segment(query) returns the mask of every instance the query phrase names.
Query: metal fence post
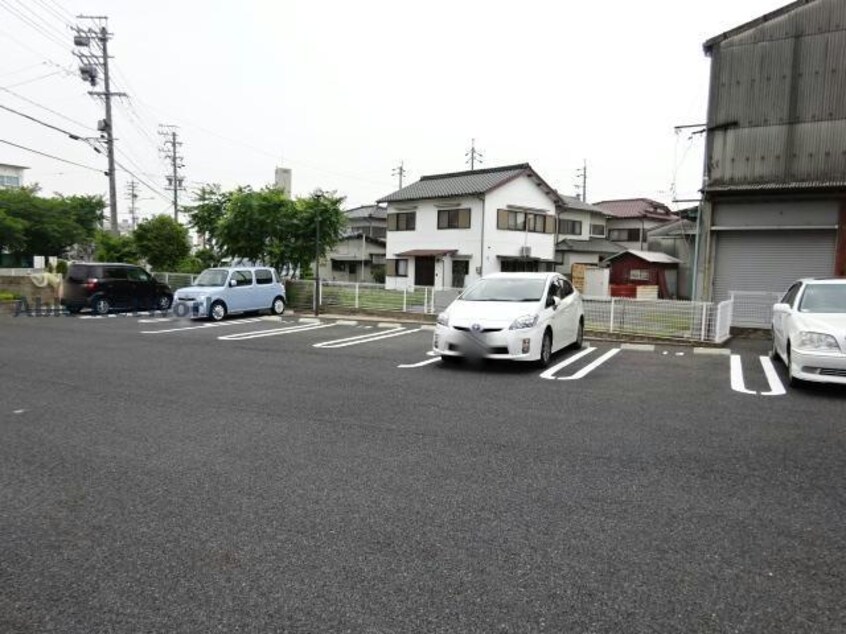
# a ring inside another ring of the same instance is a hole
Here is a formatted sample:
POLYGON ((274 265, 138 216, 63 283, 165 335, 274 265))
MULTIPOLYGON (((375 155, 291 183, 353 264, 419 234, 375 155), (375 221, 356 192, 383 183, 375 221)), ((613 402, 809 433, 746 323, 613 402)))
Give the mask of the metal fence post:
POLYGON ((428 311, 428 287, 424 287, 424 297, 423 308, 423 312, 425 315, 428 311))
POLYGON ((407 286, 403 288, 403 312, 407 312, 407 286))
POLYGON ((359 285, 360 284, 356 283, 355 288, 355 308, 358 309, 359 307, 359 285))
POLYGON ((609 333, 614 333, 614 321, 615 303, 615 299, 616 298, 612 297, 610 307, 610 314, 609 333))
POLYGON ((707 316, 708 308, 709 304, 703 302, 702 311, 702 316, 701 335, 700 340, 705 342, 706 338, 707 320, 707 316))

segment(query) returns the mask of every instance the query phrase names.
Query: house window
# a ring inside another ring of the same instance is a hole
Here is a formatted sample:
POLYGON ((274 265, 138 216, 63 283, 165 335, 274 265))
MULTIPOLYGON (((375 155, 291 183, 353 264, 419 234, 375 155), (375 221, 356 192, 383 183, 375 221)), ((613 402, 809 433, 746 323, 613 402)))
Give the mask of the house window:
POLYGON ((582 222, 576 220, 560 219, 559 232, 565 235, 581 235, 582 231, 582 222))
POLYGON ((629 280, 634 281, 650 281, 650 273, 648 269, 631 269, 629 272, 629 280))
POLYGON ((462 209, 442 209, 438 210, 438 229, 465 229, 470 227, 471 210, 467 207, 462 209))
POLYGON ((387 231, 411 231, 415 230, 416 224, 416 212, 400 212, 398 213, 392 213, 387 215, 387 231))
POLYGON ((539 213, 514 211, 503 209, 499 209, 497 219, 497 229, 504 230, 554 234, 555 232, 555 217, 550 215, 539 213))
POLYGON ((594 237, 605 237, 605 225, 599 224, 590 224, 590 235, 594 237))
POLYGON ((632 228, 630 229, 610 229, 608 236, 609 240, 621 242, 640 242, 640 229, 636 228, 632 228))
POLYGON ((408 277, 408 259, 386 259, 385 263, 386 265, 386 276, 391 277, 408 277))
POLYGON ((16 187, 20 187, 20 177, 16 176, 6 175, 0 175, 0 186, 16 187))
POLYGON ((386 261, 386 258, 384 254, 379 254, 373 253, 375 254, 371 254, 371 263, 374 265, 384 265, 386 261))

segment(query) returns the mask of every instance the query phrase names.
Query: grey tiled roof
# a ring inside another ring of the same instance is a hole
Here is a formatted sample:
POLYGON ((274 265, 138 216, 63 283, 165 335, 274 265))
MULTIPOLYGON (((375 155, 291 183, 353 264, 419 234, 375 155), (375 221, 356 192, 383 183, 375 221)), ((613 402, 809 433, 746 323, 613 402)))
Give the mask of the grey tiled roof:
POLYGON ((386 208, 376 205, 366 205, 343 211, 349 219, 364 218, 375 218, 386 219, 386 208))
POLYGON ((473 195, 485 193, 506 182, 532 169, 528 163, 507 166, 452 173, 423 176, 420 180, 390 194, 378 200, 377 202, 391 202, 445 198, 473 195))
POLYGON ((561 195, 559 192, 559 196, 564 204, 565 208, 568 208, 576 210, 581 210, 601 214, 607 217, 613 215, 606 210, 585 202, 576 197, 561 195))
POLYGON ((558 242, 556 249, 560 251, 571 251, 587 253, 615 254, 621 251, 625 251, 625 248, 616 243, 605 239, 595 238, 591 238, 585 241, 581 240, 563 239, 558 242))

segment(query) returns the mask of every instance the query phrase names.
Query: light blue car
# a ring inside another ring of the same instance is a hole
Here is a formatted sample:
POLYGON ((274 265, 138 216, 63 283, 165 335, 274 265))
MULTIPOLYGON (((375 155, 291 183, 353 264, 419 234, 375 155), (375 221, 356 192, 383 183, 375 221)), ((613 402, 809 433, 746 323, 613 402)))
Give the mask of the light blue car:
POLYGON ((268 311, 272 314, 279 315, 283 314, 286 304, 286 295, 284 286, 280 281, 275 270, 268 267, 238 266, 234 267, 220 267, 207 269, 200 274, 192 286, 180 289, 175 293, 173 309, 177 316, 190 316, 196 318, 208 318, 214 321, 220 321, 228 315, 253 311, 268 311))

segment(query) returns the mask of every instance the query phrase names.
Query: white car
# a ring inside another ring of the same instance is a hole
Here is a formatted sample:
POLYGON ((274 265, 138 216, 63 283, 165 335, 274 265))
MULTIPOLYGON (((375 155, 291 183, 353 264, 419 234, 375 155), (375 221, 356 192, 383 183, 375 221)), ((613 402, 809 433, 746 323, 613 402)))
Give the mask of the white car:
POLYGON ((829 382, 846 385, 846 278, 823 278, 819 279, 803 279, 795 282, 773 308, 772 329, 773 343, 771 356, 781 358, 786 365, 791 386, 800 381, 829 382))
POLYGON ((438 317, 433 339, 433 351, 445 362, 454 362, 464 357, 532 361, 541 366, 549 365, 552 353, 567 346, 581 347, 584 333, 584 316, 581 296, 568 280, 558 273, 497 273, 486 276, 467 289, 438 317))

